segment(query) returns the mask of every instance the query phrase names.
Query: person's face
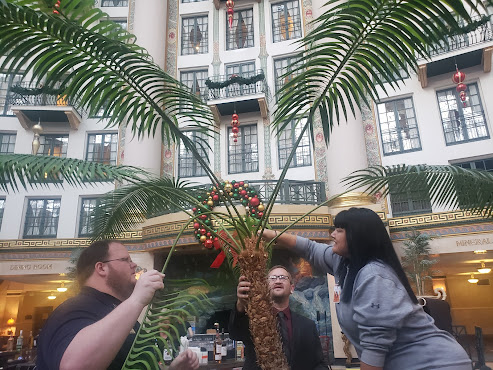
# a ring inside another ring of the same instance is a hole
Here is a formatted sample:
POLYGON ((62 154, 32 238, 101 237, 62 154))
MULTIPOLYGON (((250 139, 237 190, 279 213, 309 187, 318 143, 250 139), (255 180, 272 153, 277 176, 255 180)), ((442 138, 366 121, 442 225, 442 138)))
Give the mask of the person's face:
POLYGON ((136 283, 135 273, 135 269, 137 266, 131 259, 127 250, 121 243, 111 243, 108 252, 108 256, 105 263, 108 269, 107 282, 108 286, 112 288, 122 299, 127 299, 132 293, 136 283))
POLYGON ((333 252, 343 257, 348 258, 349 258, 349 251, 347 243, 346 234, 346 230, 342 228, 335 228, 331 235, 333 239, 333 252))
POLYGON ((271 298, 274 300, 284 299, 290 296, 294 288, 289 277, 289 273, 285 269, 281 268, 277 268, 269 272, 268 278, 268 282, 270 290, 271 298), (282 279, 280 276, 288 278, 282 279), (272 278, 277 275, 276 279, 272 278))

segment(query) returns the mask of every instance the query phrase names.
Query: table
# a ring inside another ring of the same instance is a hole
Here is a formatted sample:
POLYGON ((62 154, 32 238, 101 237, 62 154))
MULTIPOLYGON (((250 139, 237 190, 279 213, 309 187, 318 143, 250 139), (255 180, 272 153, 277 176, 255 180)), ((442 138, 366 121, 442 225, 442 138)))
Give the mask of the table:
POLYGON ((210 362, 206 365, 200 365, 199 369, 202 370, 214 370, 219 369, 223 370, 242 369, 242 367, 244 363, 244 361, 229 360, 224 360, 220 363, 210 362))

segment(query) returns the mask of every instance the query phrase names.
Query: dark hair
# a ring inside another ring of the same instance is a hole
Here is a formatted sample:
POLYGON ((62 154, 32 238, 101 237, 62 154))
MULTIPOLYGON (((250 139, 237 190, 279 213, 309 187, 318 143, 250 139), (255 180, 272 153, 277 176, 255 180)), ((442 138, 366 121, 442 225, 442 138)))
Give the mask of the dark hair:
POLYGON ((344 260, 340 265, 336 273, 343 288, 341 300, 347 302, 351 299, 354 281, 359 270, 371 261, 380 260, 392 268, 405 288, 409 296, 414 303, 418 302, 395 251, 386 228, 379 216, 372 210, 365 208, 352 208, 338 213, 334 221, 334 226, 345 230, 349 255, 350 257, 344 260))
POLYGON ((289 269, 286 267, 282 265, 274 265, 276 266, 272 266, 268 271, 267 276, 275 269, 280 268, 284 269, 288 274, 290 279, 290 282, 292 282, 292 275, 289 269))
POLYGON ((107 259, 108 255, 109 245, 117 241, 111 240, 101 240, 94 242, 84 250, 83 250, 78 259, 76 266, 76 277, 80 287, 84 285, 84 284, 94 271, 96 263, 107 259))

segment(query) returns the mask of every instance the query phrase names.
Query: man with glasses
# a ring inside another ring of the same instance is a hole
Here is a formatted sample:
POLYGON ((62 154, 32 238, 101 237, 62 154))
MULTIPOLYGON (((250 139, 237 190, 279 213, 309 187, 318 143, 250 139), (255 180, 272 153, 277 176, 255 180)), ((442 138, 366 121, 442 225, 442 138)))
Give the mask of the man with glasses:
MULTIPOLYGON (((151 300, 156 290, 162 289, 164 274, 154 270, 143 273, 137 281, 136 276, 136 264, 132 261, 126 248, 120 242, 111 240, 95 241, 81 253, 76 266, 76 274, 78 283, 81 288, 79 294, 61 304, 49 317, 40 334, 38 345, 37 370, 78 369, 121 369, 134 340, 139 327, 137 320, 143 309, 151 300)), ((187 351, 177 357, 169 367, 173 370, 198 369, 198 358, 193 352, 187 351)))
MULTIPOLYGON (((319 370, 328 368, 324 360, 320 340, 314 322, 290 310, 289 305, 289 298, 294 290, 291 275, 285 267, 277 265, 268 270, 267 278, 274 311, 276 312, 283 341, 283 350, 290 366, 291 370, 319 370)), ((229 324, 230 338, 243 341, 245 345, 245 362, 242 370, 261 370, 258 365, 252 340, 250 334, 248 317, 245 311, 251 284, 246 280, 245 276, 241 276, 237 289, 237 301, 235 307, 232 311, 229 324)))

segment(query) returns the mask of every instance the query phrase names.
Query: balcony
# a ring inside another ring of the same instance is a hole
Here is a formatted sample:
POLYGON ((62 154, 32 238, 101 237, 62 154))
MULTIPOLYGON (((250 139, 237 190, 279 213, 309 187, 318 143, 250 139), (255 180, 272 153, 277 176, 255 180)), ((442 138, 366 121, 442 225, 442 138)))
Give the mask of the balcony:
MULTIPOLYGON (((428 78, 444 74, 453 73, 456 69, 456 65, 463 69, 481 65, 485 73, 491 72, 491 63, 493 51, 493 34, 491 22, 488 21, 474 30, 462 35, 449 36, 447 43, 443 42, 435 49, 429 49, 431 60, 430 62, 419 65, 418 77, 423 88, 428 85, 428 78)), ((472 21, 480 21, 480 18, 476 17, 472 21)))
POLYGON ((258 70, 254 74, 250 73, 241 75, 236 74, 230 75, 214 76, 207 81, 206 100, 214 114, 216 121, 219 122, 221 116, 227 116, 231 115, 236 111, 237 114, 259 111, 264 119, 268 116, 269 91, 263 70, 258 70))
POLYGON ((31 89, 20 85, 12 87, 8 100, 12 111, 17 117, 22 127, 27 130, 39 121, 45 123, 62 124, 69 125, 71 129, 77 130, 82 119, 81 113, 70 100, 54 91, 48 91, 41 88, 37 89, 31 89))

